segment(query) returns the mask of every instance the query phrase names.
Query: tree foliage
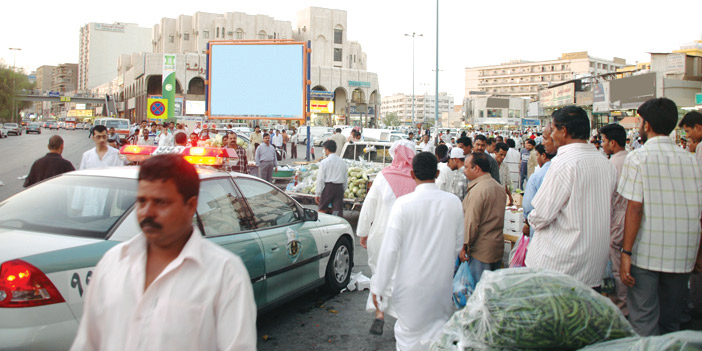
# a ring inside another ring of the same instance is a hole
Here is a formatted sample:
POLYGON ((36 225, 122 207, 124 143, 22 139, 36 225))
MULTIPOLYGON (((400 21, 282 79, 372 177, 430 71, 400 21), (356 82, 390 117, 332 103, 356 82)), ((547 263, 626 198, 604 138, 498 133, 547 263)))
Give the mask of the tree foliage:
MULTIPOLYGON (((16 95, 23 90, 31 90, 35 84, 29 82, 28 76, 20 72, 14 72, 11 67, 7 67, 6 65, 0 65, 0 121, 7 122, 11 120, 13 115, 13 95, 16 95)), ((24 101, 16 101, 15 107, 16 107, 18 116, 21 109, 30 107, 32 102, 24 101)))
POLYGON ((387 126, 399 126, 401 121, 400 120, 396 114, 391 112, 392 113, 387 113, 383 119, 382 118, 382 123, 386 125, 387 126))

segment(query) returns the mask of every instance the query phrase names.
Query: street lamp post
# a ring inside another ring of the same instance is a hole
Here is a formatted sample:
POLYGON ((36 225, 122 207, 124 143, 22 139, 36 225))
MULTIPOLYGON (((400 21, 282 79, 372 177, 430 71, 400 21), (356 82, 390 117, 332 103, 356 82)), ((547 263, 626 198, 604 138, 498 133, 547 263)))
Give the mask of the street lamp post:
POLYGON ((21 48, 9 48, 9 50, 13 51, 13 74, 12 95, 12 110, 13 108, 12 116, 12 120, 19 124, 21 123, 17 120, 16 111, 15 93, 16 75, 16 52, 21 50, 21 48))
POLYGON ((414 71, 415 65, 415 49, 414 38, 423 36, 423 34, 418 34, 412 31, 412 34, 403 34, 408 37, 412 37, 412 128, 414 128, 415 124, 415 69, 414 71))
POLYGON ((438 112, 439 86, 439 0, 436 0, 436 63, 435 94, 436 98, 435 107, 435 124, 438 132, 439 122, 438 112))

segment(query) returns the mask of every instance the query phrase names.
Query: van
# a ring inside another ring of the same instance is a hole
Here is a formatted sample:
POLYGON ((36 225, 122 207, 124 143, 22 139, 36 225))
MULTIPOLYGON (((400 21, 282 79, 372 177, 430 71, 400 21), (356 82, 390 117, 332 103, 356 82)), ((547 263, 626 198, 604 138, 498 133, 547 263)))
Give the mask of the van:
POLYGON ((121 139, 126 139, 130 134, 130 124, 128 119, 118 118, 96 118, 94 124, 95 125, 104 125, 108 130, 111 128, 115 128, 116 133, 119 134, 121 139))
MULTIPOLYGON (((333 133, 334 129, 330 127, 318 126, 313 126, 309 129, 314 141, 314 137, 319 137, 324 134, 329 132, 333 133)), ((307 144, 307 126, 303 125, 297 129, 299 136, 299 143, 303 144, 307 144)))

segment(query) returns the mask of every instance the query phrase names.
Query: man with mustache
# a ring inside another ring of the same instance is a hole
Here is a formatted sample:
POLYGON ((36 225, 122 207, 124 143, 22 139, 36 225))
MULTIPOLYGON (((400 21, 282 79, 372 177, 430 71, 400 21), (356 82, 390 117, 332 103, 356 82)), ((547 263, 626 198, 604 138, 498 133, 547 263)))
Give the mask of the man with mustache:
POLYGON ((203 238, 202 233, 191 223, 198 204, 199 178, 195 168, 178 154, 154 156, 143 163, 139 172, 136 208, 137 219, 143 232, 109 250, 95 268, 85 299, 83 317, 71 350, 256 350, 256 307, 249 275, 241 258, 203 238))

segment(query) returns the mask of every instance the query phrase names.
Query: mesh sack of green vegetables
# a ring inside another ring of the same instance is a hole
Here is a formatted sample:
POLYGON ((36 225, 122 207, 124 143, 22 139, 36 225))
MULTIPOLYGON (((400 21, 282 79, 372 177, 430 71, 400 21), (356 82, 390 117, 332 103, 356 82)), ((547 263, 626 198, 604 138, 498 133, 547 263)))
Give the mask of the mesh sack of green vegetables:
POLYGON ((589 346, 580 350, 583 351, 702 351, 702 332, 686 330, 659 336, 641 337, 633 337, 604 342, 589 346))
POLYGON ((603 341, 635 336, 635 332, 616 306, 608 299, 571 277, 560 273, 534 270, 529 268, 513 268, 484 273, 474 292, 463 309, 456 312, 445 326, 443 333, 433 346, 433 350, 573 350, 603 341))

